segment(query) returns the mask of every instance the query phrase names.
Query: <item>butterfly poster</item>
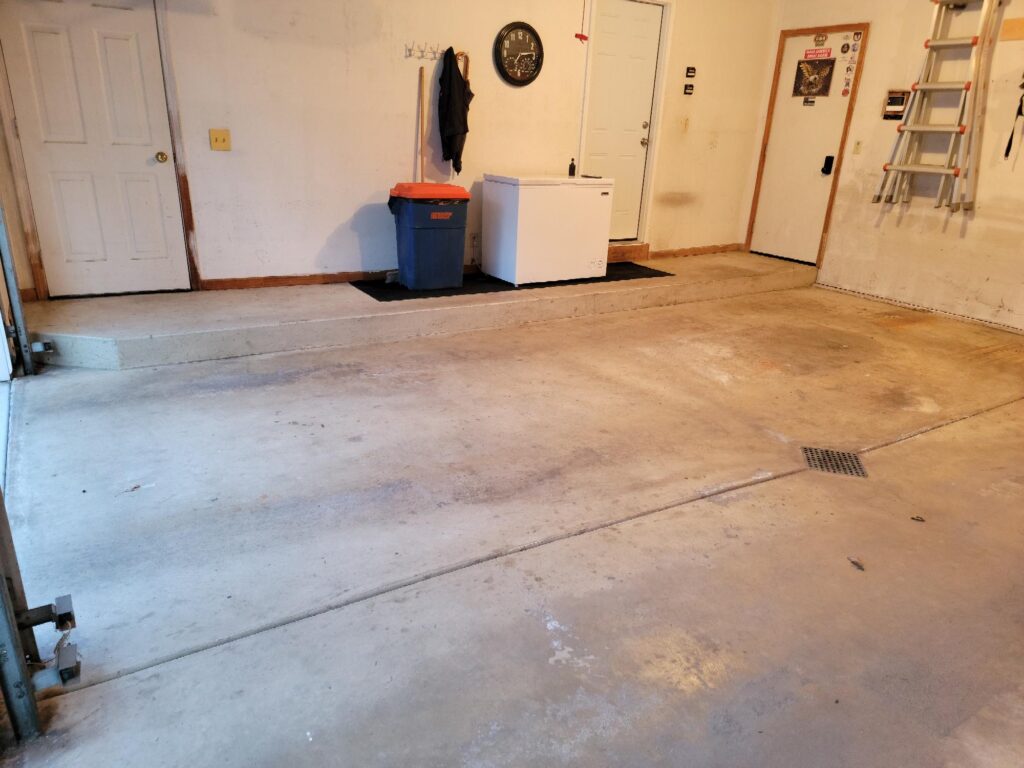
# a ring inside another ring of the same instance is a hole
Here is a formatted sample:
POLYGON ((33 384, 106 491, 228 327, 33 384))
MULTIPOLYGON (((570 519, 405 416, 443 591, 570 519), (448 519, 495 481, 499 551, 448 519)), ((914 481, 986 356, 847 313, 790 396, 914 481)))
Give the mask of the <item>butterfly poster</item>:
POLYGON ((793 95, 799 97, 825 97, 829 95, 836 62, 834 59, 810 60, 805 60, 798 63, 793 95))

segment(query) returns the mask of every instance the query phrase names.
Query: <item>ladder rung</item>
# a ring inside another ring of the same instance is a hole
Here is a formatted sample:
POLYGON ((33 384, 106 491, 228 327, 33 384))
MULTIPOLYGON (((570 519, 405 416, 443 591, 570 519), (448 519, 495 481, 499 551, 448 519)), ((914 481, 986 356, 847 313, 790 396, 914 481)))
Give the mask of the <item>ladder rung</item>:
POLYGON ((917 91, 925 91, 929 92, 936 91, 947 91, 951 92, 956 91, 970 90, 972 86, 971 80, 966 82, 940 82, 916 83, 912 86, 912 90, 917 91))
POLYGON ((979 42, 979 37, 974 36, 972 37, 937 39, 930 39, 925 41, 925 48, 930 49, 943 49, 969 47, 977 46, 979 42))
POLYGON ((961 168, 947 168, 947 166, 919 164, 895 165, 891 164, 887 164, 882 167, 884 171, 938 175, 944 175, 959 176, 961 172, 961 168))
POLYGON ((927 133, 940 134, 947 133, 951 134, 956 133, 965 134, 968 128, 963 125, 936 125, 914 124, 901 124, 898 128, 898 132, 919 133, 927 133))

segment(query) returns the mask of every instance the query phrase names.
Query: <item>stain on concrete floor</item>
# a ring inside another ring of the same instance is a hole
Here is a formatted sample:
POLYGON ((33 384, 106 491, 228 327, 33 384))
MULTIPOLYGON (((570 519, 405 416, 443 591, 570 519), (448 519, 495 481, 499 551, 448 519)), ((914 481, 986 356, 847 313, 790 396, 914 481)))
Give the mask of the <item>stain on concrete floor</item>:
POLYGON ((1024 681, 1024 577, 1013 567, 1024 551, 1023 404, 996 406, 1024 397, 1024 338, 933 316, 893 327, 874 321, 904 311, 827 291, 808 290, 379 347, 115 373, 59 371, 16 386, 8 500, 30 596, 75 592, 88 687, 46 703, 51 735, 8 759, 17 765, 296 765, 991 766, 1020 750, 1019 692, 1024 681), (996 410, 869 453, 870 481, 802 472, 799 444, 861 450, 990 408, 996 410), (680 506, 686 499, 746 480, 753 486, 680 506), (656 508, 663 510, 616 526, 615 520, 656 508), (220 387, 255 373, 258 385, 220 387), (863 574, 849 566, 851 555, 868 564, 863 574), (367 594, 338 610, 317 610, 367 594))

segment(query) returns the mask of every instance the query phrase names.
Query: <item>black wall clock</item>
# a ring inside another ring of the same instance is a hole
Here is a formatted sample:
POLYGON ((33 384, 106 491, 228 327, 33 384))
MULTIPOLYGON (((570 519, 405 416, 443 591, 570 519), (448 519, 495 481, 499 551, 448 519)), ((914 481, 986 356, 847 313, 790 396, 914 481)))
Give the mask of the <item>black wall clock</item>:
POLYGON ((536 30, 526 22, 513 22, 502 29, 497 36, 494 47, 494 58, 497 69, 502 78, 512 85, 521 87, 532 83, 539 75, 543 65, 544 55, 542 42, 536 30))

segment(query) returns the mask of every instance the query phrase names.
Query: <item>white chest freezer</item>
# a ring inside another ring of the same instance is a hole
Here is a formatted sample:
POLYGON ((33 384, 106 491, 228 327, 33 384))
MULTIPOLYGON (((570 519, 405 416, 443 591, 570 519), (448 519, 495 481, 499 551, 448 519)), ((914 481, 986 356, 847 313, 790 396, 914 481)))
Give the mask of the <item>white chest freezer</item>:
POLYGON ((614 182, 609 179, 546 177, 520 178, 487 174, 484 178, 483 202, 482 267, 485 273, 516 285, 606 276, 614 182))

